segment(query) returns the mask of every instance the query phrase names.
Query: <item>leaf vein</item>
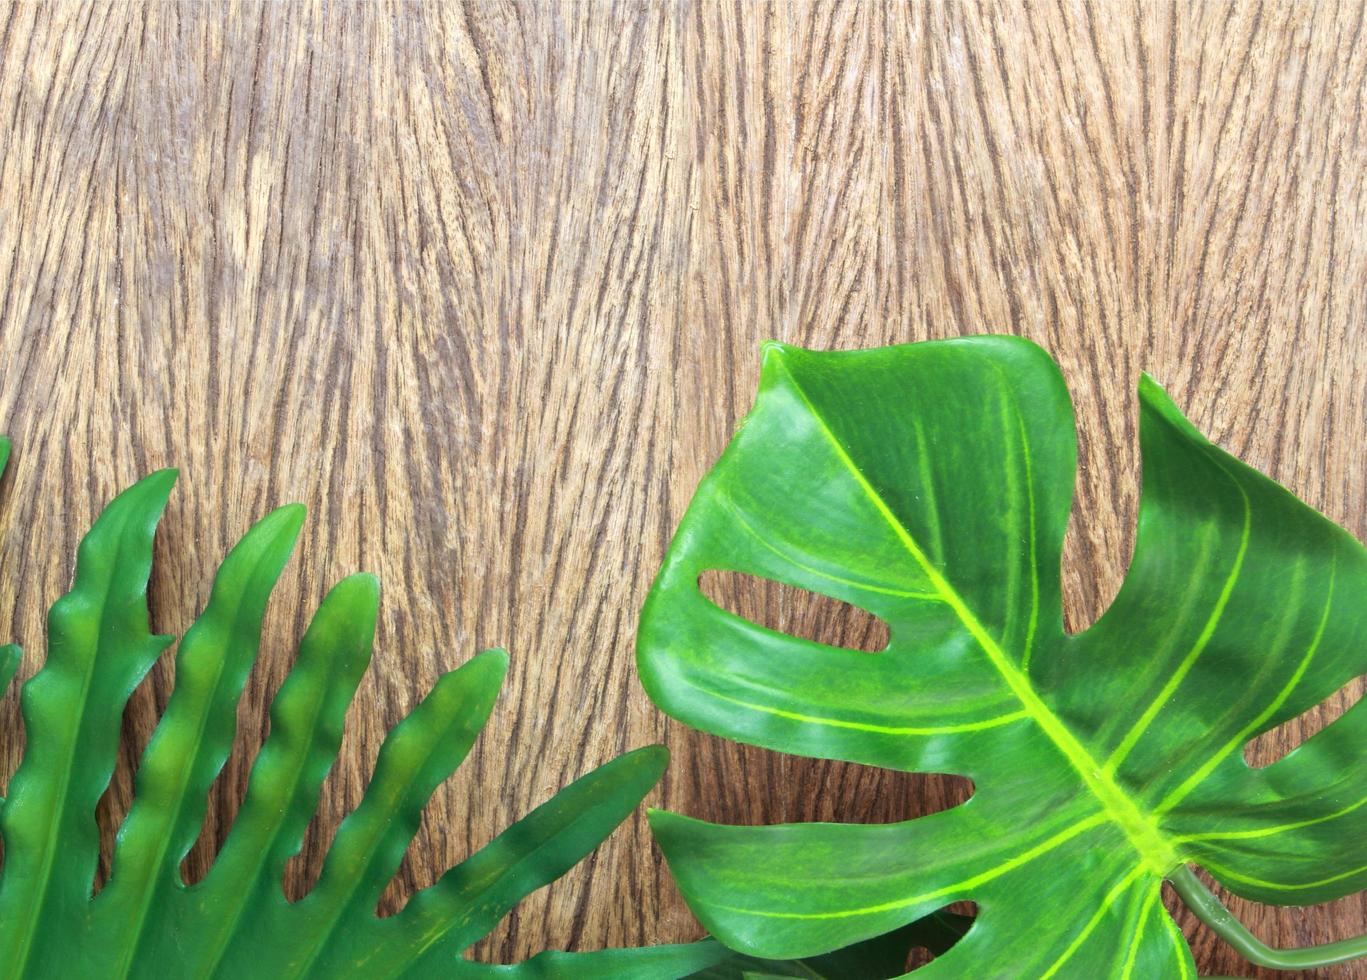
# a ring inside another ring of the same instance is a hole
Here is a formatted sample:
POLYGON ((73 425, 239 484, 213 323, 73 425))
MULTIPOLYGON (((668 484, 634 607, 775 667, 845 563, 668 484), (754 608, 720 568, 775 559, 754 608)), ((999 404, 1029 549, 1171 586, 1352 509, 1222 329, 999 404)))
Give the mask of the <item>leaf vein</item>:
POLYGON ((970 732, 998 727, 1028 718, 1028 713, 1024 709, 973 722, 936 726, 888 726, 796 712, 735 698, 715 690, 694 684, 695 688, 719 700, 745 708, 788 719, 812 724, 892 735, 931 735, 970 732))
POLYGON ((1005 652, 949 582, 929 560, 910 533, 859 469, 811 402, 786 364, 779 359, 797 394, 837 455, 941 595, 982 649, 1007 686, 1047 737, 1052 741, 1116 824, 1120 826, 1140 854, 1157 873, 1165 874, 1178 864, 1177 856, 1150 819, 1138 809, 1137 805, 1035 692, 1028 678, 1010 661, 1005 652))
POLYGON ((1099 812, 1074 824, 1010 859, 967 879, 907 898, 868 906, 824 912, 784 912, 720 905, 712 906, 718 909, 757 917, 790 920, 818 920, 848 918, 895 910, 942 898, 974 888, 993 880, 1056 849, 1086 831, 1106 822, 1108 816, 1103 812, 1099 812))
POLYGON ((1202 630, 1180 664, 1105 763, 1106 774, 1114 774, 1197 662, 1218 627, 1224 611, 1238 581, 1250 541, 1252 510, 1247 491, 1217 460, 1220 469, 1228 475, 1241 495, 1243 507, 1243 519, 1240 541, 1232 567, 1202 630))
POLYGON ((1045 980, 1056 975, 1066 962, 1071 959, 1101 923, 1121 894, 1125 892, 1139 875, 1146 869, 1142 863, 1137 865, 1108 892, 1091 918, 1066 949, 1041 976, 1041 980, 1045 980))

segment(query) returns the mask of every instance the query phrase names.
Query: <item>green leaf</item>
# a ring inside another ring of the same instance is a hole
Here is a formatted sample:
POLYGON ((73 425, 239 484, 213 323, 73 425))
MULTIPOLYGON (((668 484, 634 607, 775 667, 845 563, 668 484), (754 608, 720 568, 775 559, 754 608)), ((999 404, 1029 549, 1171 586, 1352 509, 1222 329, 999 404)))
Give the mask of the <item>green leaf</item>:
MULTIPOLYGON (((238 701, 258 650, 267 602, 295 544, 304 515, 302 506, 282 507, 254 526, 222 562, 207 605, 177 650, 175 689, 137 770, 135 796, 116 841, 109 880, 97 897, 92 894, 99 844, 94 810, 112 775, 124 705, 170 639, 150 634, 146 591, 152 567, 152 539, 176 474, 165 470, 142 481, 111 502, 81 544, 72 590, 52 607, 46 664, 22 690, 28 747, 0 816, 6 859, 0 874, 0 976, 82 978, 160 977, 272 978, 468 976, 636 976, 673 980, 723 956, 716 944, 544 955, 512 967, 485 967, 459 958, 524 896, 559 877, 606 837, 657 781, 667 759, 661 747, 631 752, 575 782, 386 920, 375 915, 378 900, 415 835, 424 803, 467 755, 493 707, 508 665, 506 653, 488 650, 439 680, 430 693, 384 740, 366 796, 337 831, 316 887, 300 902, 287 903, 282 885, 285 863, 297 852, 340 744, 345 714, 370 660, 380 589, 373 575, 344 578, 322 601, 271 709, 270 734, 252 766, 247 794, 222 850, 204 880, 187 887, 179 865, 201 830, 209 789, 232 749, 238 701)), ((0 647, 0 675, 7 679, 18 662, 18 647, 0 647)), ((0 466, 9 446, 0 439, 0 466)))
POLYGON ((1367 709, 1362 702, 1278 763, 1253 770, 1241 752, 1250 739, 1313 706, 1367 669, 1367 552, 1348 534, 1203 438, 1149 378, 1140 385, 1143 490, 1133 564, 1114 604, 1090 630, 1070 637, 1063 630, 1059 563, 1075 477, 1075 426, 1064 382, 1049 356, 1023 339, 981 337, 842 354, 767 345, 757 405, 691 503, 647 602, 639 635, 639 670, 649 694, 667 713, 708 732, 783 751, 909 771, 957 773, 975 781, 975 796, 950 811, 892 825, 715 826, 665 813, 651 822, 688 904, 721 941, 758 957, 806 957, 879 935, 961 899, 978 902, 979 918, 962 942, 924 969, 924 976, 1194 976, 1191 954, 1159 900, 1162 879, 1195 862, 1239 895, 1284 905, 1324 902, 1367 886, 1367 767, 1361 764, 1367 709), (890 646, 873 655, 784 636, 717 607, 699 592, 698 575, 715 568, 781 581, 854 604, 888 622, 890 646))
POLYGON ((412 899, 402 912, 383 923, 386 932, 338 946, 339 957, 355 949, 356 964, 365 968, 367 976, 435 976, 449 958, 487 933, 521 898, 561 876, 591 850, 636 807, 642 797, 659 779, 669 758, 663 747, 653 746, 629 752, 572 783, 412 899))
POLYGON ((44 668, 23 687, 22 705, 28 740, 23 760, 11 782, 0 823, 6 845, 0 889, 0 976, 22 977, 36 959, 51 957, 69 941, 69 922, 86 912, 93 884, 100 845, 93 812, 113 772, 123 708, 130 695, 171 639, 150 634, 146 601, 154 530, 177 474, 165 469, 146 478, 113 500, 80 545, 73 588, 52 607, 48 620, 48 656, 44 668))
POLYGON ((199 833, 211 784, 229 755, 234 735, 237 704, 258 649, 267 600, 292 551, 305 514, 301 505, 280 508, 251 529, 224 560, 203 614, 185 635, 176 657, 176 686, 137 772, 135 798, 118 836, 113 861, 115 871, 93 908, 96 932, 117 972, 125 971, 149 944, 147 932, 172 911, 181 882, 180 865, 199 833))
MULTIPOLYGON (((463 961, 455 973, 446 975, 465 980, 567 980, 675 980, 682 977, 699 978, 712 975, 704 972, 715 964, 733 960, 737 956, 712 939, 689 944, 665 945, 636 949, 611 949, 582 953, 546 951, 518 964, 496 965, 463 961)), ((729 978, 736 976, 734 972, 719 975, 729 978)))
POLYGON ((769 980, 773 978, 803 978, 807 980, 824 980, 828 978, 858 978, 862 980, 887 980, 904 975, 911 950, 920 947, 940 956, 961 939, 971 925, 972 917, 946 912, 938 912, 886 934, 822 955, 799 960, 767 960, 731 952, 714 964, 692 975, 688 980, 769 980))

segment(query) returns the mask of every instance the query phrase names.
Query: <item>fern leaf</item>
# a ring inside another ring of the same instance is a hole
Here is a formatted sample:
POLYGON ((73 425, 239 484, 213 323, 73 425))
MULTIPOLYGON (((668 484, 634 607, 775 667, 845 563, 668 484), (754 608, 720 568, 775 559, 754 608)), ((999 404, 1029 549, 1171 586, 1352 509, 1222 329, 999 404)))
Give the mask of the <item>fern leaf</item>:
MULTIPOLYGON (((667 758, 660 747, 631 752, 575 782, 412 900, 398 916, 380 920, 375 905, 413 837, 429 794, 462 762, 490 713, 508 665, 505 653, 490 650, 440 679, 424 701, 386 737, 366 796, 337 832, 317 887, 301 901, 288 903, 281 885, 285 863, 297 851, 339 747, 345 714, 370 660, 380 585, 370 574, 347 577, 324 598, 300 645, 298 656, 272 707, 270 734, 252 768, 246 798, 221 852, 203 881, 187 886, 179 865, 201 829, 207 792, 231 751, 238 702, 258 651, 265 606, 299 535, 303 507, 283 507, 256 524, 224 560, 205 609, 179 645, 175 689, 137 771, 135 798, 117 837, 109 883, 91 898, 99 846, 94 810, 113 773, 122 713, 133 690, 173 639, 150 632, 146 592, 152 569, 152 541, 176 474, 169 470, 148 476, 108 505, 80 546, 73 586, 49 613, 47 662, 22 690, 28 747, 0 815, 6 862, 0 872, 0 975, 9 978, 243 977, 252 978, 629 976, 673 980, 718 961, 715 943, 543 955, 518 966, 486 967, 460 958, 522 898, 568 871, 630 813, 658 779, 667 758)), ((0 647, 0 680, 8 680, 18 661, 18 647, 0 647)), ((0 470, 10 444, 0 438, 0 470)))

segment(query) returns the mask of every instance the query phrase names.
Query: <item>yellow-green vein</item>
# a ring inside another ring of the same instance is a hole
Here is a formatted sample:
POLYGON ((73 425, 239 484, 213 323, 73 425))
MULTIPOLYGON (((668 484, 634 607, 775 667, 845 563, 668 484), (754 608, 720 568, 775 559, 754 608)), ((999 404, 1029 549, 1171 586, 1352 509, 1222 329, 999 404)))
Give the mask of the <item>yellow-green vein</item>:
POLYGON ((898 537, 946 603, 950 606, 1006 684, 1035 722, 1053 742, 1112 819, 1124 832, 1138 852, 1156 873, 1164 875, 1179 863, 1177 855, 1149 818, 1139 810, 1135 803, 1036 693, 1025 674, 1015 665, 940 571, 929 561, 919 545, 856 465, 807 397, 782 358, 778 358, 796 393, 842 463, 898 537))
POLYGON ((1146 868, 1143 864, 1137 865, 1107 893, 1090 919, 1069 945, 1041 976, 1040 980, 1045 980, 1056 975, 1065 963, 1076 953, 1109 913, 1112 906, 1121 894, 1127 890, 1133 882, 1146 868))
POLYGON ((1321 643, 1326 629, 1333 600, 1336 576, 1336 563, 1331 561, 1325 604, 1312 640, 1292 675, 1274 700, 1258 715, 1229 740, 1186 780, 1163 799, 1154 811, 1156 817, 1169 811, 1188 795, 1227 757, 1244 744, 1279 710, 1302 680, 1321 643))
POLYGON ((1275 882, 1246 875, 1205 860, 1202 864, 1212 873, 1223 879, 1228 879, 1263 888, 1282 891, 1297 891, 1329 885, 1367 872, 1367 864, 1337 874, 1313 881, 1293 884, 1275 882))
POLYGON ((1161 894, 1161 882, 1155 882, 1150 889, 1140 911, 1139 918, 1134 934, 1129 945, 1125 962, 1122 969, 1121 980, 1128 980, 1132 976, 1138 953, 1143 943, 1143 938, 1146 933, 1149 920, 1161 894))
POLYGON ((1172 949, 1180 968, 1180 980, 1189 980, 1193 975, 1188 947, 1183 936, 1170 916, 1162 913, 1161 918, 1172 942, 1172 949))
POLYGON ((1107 814, 1099 812, 1086 819, 1079 821, 1010 859, 969 878, 911 897, 864 907, 809 913, 771 911, 722 905, 710 905, 715 909, 764 918, 791 920, 820 920, 848 918, 901 909, 967 892, 995 879, 1056 849, 1084 832, 1106 822, 1107 814))
POLYGON ((751 710, 804 723, 882 734, 902 736, 921 736, 973 732, 998 727, 1028 718, 1028 713, 1022 710, 972 722, 934 726, 888 726, 796 712, 731 697, 713 689, 694 684, 695 688, 713 698, 751 710))
POLYGON ((1327 815, 1279 825, 1242 831, 1222 831, 1182 836, 1174 840, 1173 844, 1180 844, 1213 840, 1235 840, 1263 838, 1334 820, 1367 805, 1367 795, 1353 803, 1327 815))
POLYGON ((1231 479, 1239 492, 1243 503, 1243 519, 1240 541, 1233 564, 1203 629, 1181 662, 1105 763, 1105 773, 1113 775, 1185 678, 1202 654, 1217 628, 1240 575, 1251 537, 1251 503, 1243 486, 1231 474, 1231 479))
POLYGON ((761 545, 792 566, 820 578, 863 591, 919 601, 940 602, 941 598, 936 592, 912 591, 876 585, 835 575, 802 562, 769 541, 751 524, 745 519, 743 511, 728 495, 721 495, 722 499, 736 523, 761 545))

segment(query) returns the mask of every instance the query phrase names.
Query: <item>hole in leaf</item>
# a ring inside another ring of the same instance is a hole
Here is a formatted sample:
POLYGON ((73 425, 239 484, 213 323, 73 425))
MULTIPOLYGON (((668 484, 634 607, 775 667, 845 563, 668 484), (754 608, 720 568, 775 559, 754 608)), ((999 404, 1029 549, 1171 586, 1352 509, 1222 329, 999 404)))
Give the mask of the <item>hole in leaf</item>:
POLYGON ((961 901, 939 910, 910 928, 917 944, 909 952, 905 966, 906 971, 912 971, 928 964, 958 943, 972 926, 977 915, 977 904, 970 901, 961 901))
POLYGON ((801 588, 738 572, 707 569, 699 578, 699 586, 704 595, 721 608, 759 625, 795 637, 826 645, 870 653, 882 652, 888 646, 890 635, 887 623, 872 614, 846 602, 801 588))
POLYGON ((1248 765, 1258 769, 1269 766, 1285 757, 1306 741, 1340 717, 1361 699, 1367 687, 1367 675, 1351 681, 1324 701, 1251 740, 1244 748, 1244 756, 1248 765))
POLYGON ((965 776, 939 773, 909 773, 844 762, 802 758, 725 741, 680 727, 670 733, 669 740, 676 757, 690 759, 690 764, 668 770, 662 786, 661 806, 689 806, 689 814, 712 822, 756 824, 818 822, 881 824, 905 821, 952 809, 971 799, 975 784, 965 776))
POLYGON ((1117 405, 1099 394, 1108 390, 1130 391, 1133 366, 1122 362, 1112 365, 1092 365, 1103 374, 1066 364, 1063 369, 1075 402, 1077 463, 1074 495, 1065 536, 1061 572, 1065 630, 1070 634, 1080 633, 1094 624, 1112 606, 1132 562, 1138 523, 1141 477, 1138 431, 1139 404, 1132 397, 1117 405))
POLYGON ((974 783, 966 777, 942 773, 905 773, 854 764, 819 760, 794 760, 787 776, 796 792, 785 810, 784 821, 875 824, 901 822, 948 810, 966 803, 974 794, 974 783))

